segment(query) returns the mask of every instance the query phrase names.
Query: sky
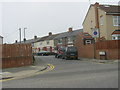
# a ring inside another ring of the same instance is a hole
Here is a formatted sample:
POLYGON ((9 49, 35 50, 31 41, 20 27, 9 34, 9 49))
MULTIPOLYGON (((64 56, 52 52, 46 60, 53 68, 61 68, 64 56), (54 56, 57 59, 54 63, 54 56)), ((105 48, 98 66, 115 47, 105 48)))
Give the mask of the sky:
POLYGON ((91 2, 93 5, 93 3, 98 2, 101 4, 118 4, 118 1, 120 0, 89 0, 91 1, 87 0, 1 0, 0 5, 0 36, 1 34, 4 38, 4 43, 14 43, 16 39, 17 40, 19 41, 19 28, 21 28, 22 30, 22 41, 23 39, 24 31, 23 29, 26 28, 28 29, 25 29, 26 33, 26 39, 32 39, 36 34, 39 38, 40 37, 48 35, 49 32, 51 32, 54 34, 64 32, 66 32, 69 27, 73 27, 74 30, 78 29, 82 29, 82 23, 84 19, 90 5, 91 2))

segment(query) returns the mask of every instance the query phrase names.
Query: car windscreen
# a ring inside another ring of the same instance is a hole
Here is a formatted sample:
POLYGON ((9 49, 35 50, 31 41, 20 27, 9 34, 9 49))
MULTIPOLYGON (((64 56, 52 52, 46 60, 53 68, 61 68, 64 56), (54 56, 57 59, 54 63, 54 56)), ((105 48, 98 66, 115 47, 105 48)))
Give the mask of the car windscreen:
POLYGON ((77 52, 77 49, 74 47, 68 47, 68 50, 66 51, 71 52, 77 52))

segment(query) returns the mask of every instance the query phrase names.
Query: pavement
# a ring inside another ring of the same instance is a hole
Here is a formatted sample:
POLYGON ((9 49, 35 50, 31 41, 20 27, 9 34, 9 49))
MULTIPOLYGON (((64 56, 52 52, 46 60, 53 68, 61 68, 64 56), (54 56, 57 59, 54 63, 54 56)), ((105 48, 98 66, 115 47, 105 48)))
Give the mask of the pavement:
POLYGON ((23 78, 32 76, 40 74, 51 70, 55 68, 54 67, 52 64, 49 64, 45 62, 38 57, 35 57, 35 61, 33 65, 27 66, 18 67, 14 68, 6 68, 1 70, 0 75, 0 82, 10 80, 23 78))
POLYGON ((78 58, 82 61, 86 61, 99 63, 118 63, 120 60, 106 60, 94 59, 81 58, 78 58))
POLYGON ((23 78, 35 75, 40 74, 38 73, 45 71, 43 72, 50 70, 50 68, 53 68, 52 65, 48 64, 44 65, 39 65, 41 66, 37 65, 25 66, 21 67, 11 68, 3 69, 1 73, 0 71, 0 81, 6 81, 12 79, 16 79, 23 78))

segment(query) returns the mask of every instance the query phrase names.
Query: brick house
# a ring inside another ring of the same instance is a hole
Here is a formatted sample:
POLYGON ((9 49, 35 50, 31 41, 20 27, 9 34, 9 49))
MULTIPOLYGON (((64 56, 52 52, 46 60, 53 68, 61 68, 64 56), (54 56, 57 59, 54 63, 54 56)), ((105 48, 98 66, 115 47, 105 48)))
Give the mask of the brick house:
POLYGON ((79 33, 76 37, 76 40, 75 45, 78 51, 78 57, 81 58, 94 58, 94 39, 90 34, 85 32, 83 32, 79 33))
POLYGON ((55 48, 54 42, 54 38, 59 34, 52 34, 50 31, 48 35, 49 36, 45 36, 38 39, 34 44, 34 48, 36 53, 42 51, 47 51, 54 52, 55 48))
POLYGON ((98 3, 94 3, 96 4, 91 4, 84 20, 82 26, 83 24, 83 28, 84 32, 88 32, 89 34, 93 35, 95 30, 97 30, 98 36, 96 37, 101 38, 102 38, 106 40, 112 40, 112 35, 111 35, 115 30, 119 30, 120 28, 120 11, 117 9, 120 8, 120 6, 116 5, 101 5, 98 3))
POLYGON ((71 28, 69 28, 68 31, 60 34, 54 38, 55 42, 55 45, 58 46, 74 46, 76 37, 78 33, 83 32, 83 29, 74 30, 71 28))

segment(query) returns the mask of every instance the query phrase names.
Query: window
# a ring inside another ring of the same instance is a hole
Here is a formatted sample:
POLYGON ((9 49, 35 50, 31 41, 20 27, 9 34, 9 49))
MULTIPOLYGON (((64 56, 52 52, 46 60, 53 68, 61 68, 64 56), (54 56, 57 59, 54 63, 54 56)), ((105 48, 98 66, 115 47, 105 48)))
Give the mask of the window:
POLYGON ((32 43, 32 47, 34 47, 34 43, 32 43))
POLYGON ((120 16, 113 16, 113 25, 116 26, 120 26, 120 16))
POLYGON ((120 34, 114 34, 116 35, 112 35, 112 40, 120 40, 120 34))
POLYGON ((100 16, 100 25, 103 25, 104 20, 103 22, 103 16, 100 16))
POLYGON ((68 43, 73 43, 73 38, 72 37, 68 37, 68 43))
POLYGON ((112 40, 115 40, 116 38, 117 37, 112 37, 112 40))
POLYGON ((87 44, 91 44, 91 40, 86 40, 85 43, 87 44))
POLYGON ((42 45, 42 42, 40 42, 40 45, 42 45))
POLYGON ((62 39, 59 39, 58 42, 60 44, 62 44, 62 39))
POLYGON ((51 42, 47 41, 47 45, 51 42))

